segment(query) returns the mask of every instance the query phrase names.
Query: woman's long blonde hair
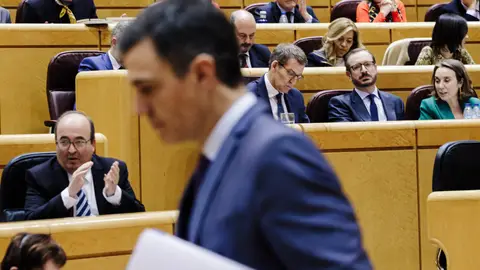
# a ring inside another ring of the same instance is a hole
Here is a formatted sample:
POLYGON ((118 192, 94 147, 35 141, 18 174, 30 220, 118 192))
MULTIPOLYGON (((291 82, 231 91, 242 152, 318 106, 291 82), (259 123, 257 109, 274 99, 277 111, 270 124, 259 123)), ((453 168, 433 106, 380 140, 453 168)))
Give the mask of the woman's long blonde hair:
POLYGON ((357 48, 365 48, 361 42, 358 29, 354 22, 347 18, 342 17, 337 19, 330 23, 328 30, 324 38, 323 45, 322 49, 324 50, 327 61, 333 66, 335 66, 337 57, 336 58, 334 41, 338 39, 350 31, 354 32, 353 44, 350 50, 357 48))

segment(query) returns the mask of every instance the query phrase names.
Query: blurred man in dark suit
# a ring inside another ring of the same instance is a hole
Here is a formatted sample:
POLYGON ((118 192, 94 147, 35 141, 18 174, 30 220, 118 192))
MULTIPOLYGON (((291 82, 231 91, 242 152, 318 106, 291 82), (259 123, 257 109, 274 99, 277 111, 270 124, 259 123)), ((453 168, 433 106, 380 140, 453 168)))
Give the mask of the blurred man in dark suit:
POLYGON ((463 17, 464 18, 468 21, 479 21, 480 19, 480 2, 477 0, 452 0, 451 2, 444 6, 443 7, 443 12, 448 13, 453 13, 463 17))
POLYGON ((258 21, 260 18, 260 11, 266 11, 266 18, 268 23, 278 23, 282 21, 282 16, 286 16, 286 21, 283 23, 318 23, 319 21, 316 16, 312 8, 306 4, 306 0, 276 0, 275 2, 271 2, 262 7, 258 8, 255 12, 255 19, 258 21))
POLYGON ((181 203, 175 233, 181 238, 258 270, 285 269, 331 269, 367 270, 372 269, 364 249, 353 209, 345 195, 330 165, 308 137, 274 120, 267 104, 246 90, 238 63, 238 44, 233 27, 225 18, 224 14, 211 5, 211 0, 164 0, 160 4, 147 8, 126 30, 120 42, 123 62, 128 70, 128 77, 136 92, 136 107, 139 114, 146 115, 159 136, 167 143, 196 141, 201 149, 198 165, 184 193, 181 203))
POLYGON ((381 91, 376 87, 377 75, 377 69, 375 57, 368 51, 362 48, 358 48, 351 51, 344 56, 346 69, 346 74, 350 79, 355 87, 352 92, 334 97, 329 101, 328 110, 329 121, 334 122, 380 121, 392 121, 404 119, 404 103, 399 97, 387 92, 381 91))
POLYGON ((8 10, 2 7, 0 7, 0 23, 11 23, 11 19, 10 14, 8 10))
POLYGON ((104 54, 97 56, 87 57, 83 59, 79 66, 78 72, 86 71, 103 70, 113 70, 124 69, 119 60, 120 59, 119 54, 117 47, 117 44, 120 37, 129 23, 129 21, 120 21, 113 27, 111 35, 111 42, 110 49, 104 54))
POLYGON ((255 68, 268 67, 268 64, 270 56, 270 50, 264 45, 259 44, 255 44, 256 24, 255 20, 252 14, 244 10, 239 10, 231 13, 230 21, 235 28, 238 42, 240 47, 239 57, 240 67, 243 68, 255 68))
POLYGON ((93 0, 26 0, 23 7, 21 23, 75 23, 79 20, 93 18, 97 18, 96 9, 93 0))
POLYGON ((95 155, 95 130, 93 121, 81 112, 70 111, 65 113, 59 118, 55 128, 55 135, 57 156, 28 170, 26 174, 27 188, 25 206, 27 219, 31 220, 70 217, 94 216, 108 214, 136 212, 145 212, 144 206, 137 200, 128 180, 128 170, 124 162, 110 158, 106 158, 95 155))
POLYGON ((307 60, 305 53, 298 47, 292 44, 284 43, 286 44, 279 44, 274 50, 271 56, 270 61, 269 71, 259 79, 250 83, 246 86, 249 91, 253 92, 256 96, 265 101, 271 109, 274 119, 279 120, 282 113, 294 113, 295 117, 295 123, 309 123, 309 119, 305 112, 304 98, 301 92, 294 87, 297 82, 303 78, 302 74, 306 64, 307 60))

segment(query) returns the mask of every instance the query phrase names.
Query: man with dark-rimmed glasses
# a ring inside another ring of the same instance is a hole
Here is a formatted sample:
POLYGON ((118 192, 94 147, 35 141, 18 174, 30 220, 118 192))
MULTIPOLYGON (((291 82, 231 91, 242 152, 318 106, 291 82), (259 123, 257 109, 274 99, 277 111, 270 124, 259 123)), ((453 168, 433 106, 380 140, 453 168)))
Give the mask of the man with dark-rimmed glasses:
POLYGON ((128 180, 128 171, 125 163, 119 160, 102 157, 95 155, 95 128, 92 120, 80 111, 68 111, 58 119, 55 130, 56 152, 57 156, 27 171, 26 175, 27 191, 25 204, 26 218, 30 220, 69 217, 79 217, 118 213, 139 212, 145 211, 144 206, 137 200, 128 180))
POLYGON ((277 120, 281 118, 281 113, 294 113, 295 123, 309 123, 309 119, 305 112, 304 98, 299 90, 294 87, 297 82, 303 78, 303 71, 307 62, 306 56, 300 48, 292 44, 279 44, 274 50, 271 55, 269 63, 269 71, 259 79, 248 84, 247 89, 252 92, 258 97, 262 99, 270 105, 273 117, 277 120))
POLYGON ((398 97, 387 92, 380 91, 376 86, 377 76, 377 69, 375 57, 368 51, 362 48, 358 48, 351 51, 344 56, 346 70, 346 74, 351 80, 354 87, 352 92, 334 97, 329 101, 328 110, 328 117, 330 122, 345 122, 368 121, 391 121, 404 119, 404 105, 402 100, 398 97))

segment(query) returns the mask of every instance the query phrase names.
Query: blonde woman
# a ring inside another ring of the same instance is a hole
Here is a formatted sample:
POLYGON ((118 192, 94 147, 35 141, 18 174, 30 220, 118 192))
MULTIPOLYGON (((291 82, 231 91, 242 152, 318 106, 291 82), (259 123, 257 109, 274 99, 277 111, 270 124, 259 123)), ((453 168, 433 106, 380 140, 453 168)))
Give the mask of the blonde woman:
POLYGON ((358 48, 364 48, 360 40, 358 30, 354 22, 347 18, 342 17, 337 19, 330 23, 327 33, 324 37, 323 46, 321 49, 314 51, 308 55, 308 67, 321 67, 340 66, 344 66, 343 56, 347 54, 351 50, 358 48))

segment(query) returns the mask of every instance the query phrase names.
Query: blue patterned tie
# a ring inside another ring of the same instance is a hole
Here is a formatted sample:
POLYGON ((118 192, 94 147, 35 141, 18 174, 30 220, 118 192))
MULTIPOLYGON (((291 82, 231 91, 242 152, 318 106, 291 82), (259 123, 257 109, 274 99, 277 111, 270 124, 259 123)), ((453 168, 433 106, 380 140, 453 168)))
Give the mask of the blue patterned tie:
POLYGON ((91 216, 91 210, 87 200, 85 192, 82 189, 77 193, 78 199, 76 206, 76 211, 75 216, 78 217, 91 216))
POLYGON ((374 94, 370 94, 368 97, 370 100, 370 110, 371 120, 374 121, 379 121, 378 111, 377 108, 375 101, 375 96, 374 94))
POLYGON ((282 103, 282 99, 283 93, 280 93, 276 95, 277 105, 277 112, 278 118, 280 121, 281 117, 281 114, 284 113, 285 113, 282 103))

